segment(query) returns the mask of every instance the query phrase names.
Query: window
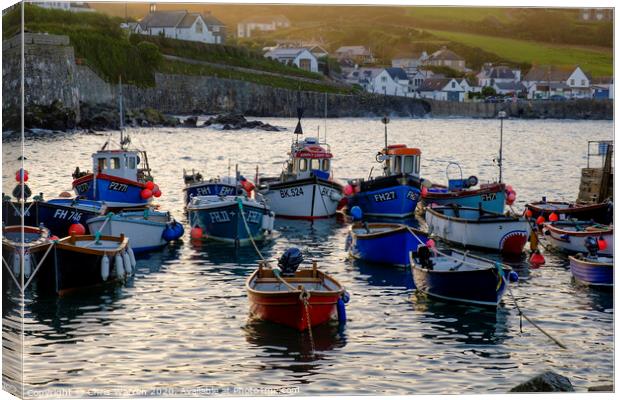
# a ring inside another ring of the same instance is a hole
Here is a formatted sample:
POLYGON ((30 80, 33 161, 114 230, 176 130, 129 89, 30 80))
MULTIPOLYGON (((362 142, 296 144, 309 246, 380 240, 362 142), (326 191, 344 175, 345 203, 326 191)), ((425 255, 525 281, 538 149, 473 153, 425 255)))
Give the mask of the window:
POLYGON ((408 174, 413 174, 414 164, 413 156, 407 156, 405 157, 404 158, 404 165, 403 172, 407 173, 408 174))
POLYGON ((581 82, 581 86, 586 86, 586 81, 582 79, 581 82))
POLYGON ((454 88, 456 87, 456 82, 453 81, 451 84, 451 87, 454 88))
POLYGON ((420 158, 416 156, 415 158, 416 160, 416 166, 415 173, 418 174, 419 174, 420 170, 420 158))
POLYGON ((394 165, 394 172, 398 174, 401 173, 402 169, 402 162, 401 157, 397 156, 398 157, 394 157, 395 162, 394 165))
POLYGON ((573 86, 575 85, 575 80, 573 79, 570 80, 570 85, 573 86))
POLYGON ((308 167, 306 159, 300 159, 299 162, 299 171, 306 171, 308 167))
POLYGON ((199 21, 198 21, 195 26, 195 32, 198 33, 203 33, 203 26, 201 22, 199 21))
POLYGON ((317 159, 311 159, 310 168, 312 170, 319 170, 320 168, 321 160, 317 159))
POLYGON ((304 70, 309 71, 311 71, 311 60, 309 59, 300 59, 299 62, 299 67, 304 70))
POLYGON ((129 169, 135 169, 136 167, 136 161, 135 157, 129 157, 128 160, 128 165, 129 169))
POLYGON ((386 82, 387 80, 388 79, 384 76, 381 77, 381 82, 386 82))
POLYGON ((322 170, 325 171, 329 171, 330 169, 330 160, 328 159, 323 159, 322 164, 322 170))
POLYGON ((98 161, 98 171, 101 171, 107 168, 106 158, 99 158, 98 161))
POLYGON ((121 165, 120 158, 116 157, 114 157, 110 159, 111 163, 110 168, 113 169, 120 169, 121 167, 121 165))

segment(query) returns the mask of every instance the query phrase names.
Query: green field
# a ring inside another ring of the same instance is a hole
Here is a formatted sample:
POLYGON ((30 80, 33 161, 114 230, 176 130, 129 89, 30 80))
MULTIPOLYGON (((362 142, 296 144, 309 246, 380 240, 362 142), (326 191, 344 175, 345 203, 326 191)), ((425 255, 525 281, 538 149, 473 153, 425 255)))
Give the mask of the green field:
POLYGON ((448 19, 454 21, 456 20, 473 22, 482 20, 487 17, 494 17, 503 22, 508 22, 510 9, 505 8, 485 7, 415 7, 408 10, 407 14, 413 17, 429 20, 444 20, 448 19))
POLYGON ((548 64, 562 66, 568 66, 579 65, 587 72, 594 76, 609 76, 613 74, 613 55, 612 50, 596 49, 589 49, 581 47, 573 47, 566 45, 555 45, 547 43, 540 43, 529 41, 465 33, 434 30, 427 31, 440 38, 474 47, 477 47, 489 52, 494 53, 503 58, 517 63, 524 62, 534 65, 541 64, 548 64))

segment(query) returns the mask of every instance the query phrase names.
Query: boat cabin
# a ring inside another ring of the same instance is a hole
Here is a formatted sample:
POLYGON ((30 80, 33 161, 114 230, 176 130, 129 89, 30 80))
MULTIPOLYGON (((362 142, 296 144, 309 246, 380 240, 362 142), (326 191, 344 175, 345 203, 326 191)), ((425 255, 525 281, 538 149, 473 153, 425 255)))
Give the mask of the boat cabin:
POLYGON ((327 180, 331 175, 331 160, 333 156, 329 147, 326 143, 319 143, 318 138, 306 138, 301 142, 294 143, 291 150, 291 156, 286 165, 285 175, 299 179, 309 178, 313 175, 327 180))
POLYGON ((400 175, 404 174, 413 176, 419 179, 420 175, 420 167, 421 151, 417 148, 410 148, 403 144, 397 144, 393 145, 389 145, 387 149, 381 152, 382 158, 384 162, 384 172, 386 176, 400 175))
POLYGON ((135 150, 102 150, 92 155, 93 161, 93 170, 97 172, 138 182, 144 182, 145 174, 150 175, 150 170, 144 152, 135 150), (143 168, 140 167, 143 162, 143 168))

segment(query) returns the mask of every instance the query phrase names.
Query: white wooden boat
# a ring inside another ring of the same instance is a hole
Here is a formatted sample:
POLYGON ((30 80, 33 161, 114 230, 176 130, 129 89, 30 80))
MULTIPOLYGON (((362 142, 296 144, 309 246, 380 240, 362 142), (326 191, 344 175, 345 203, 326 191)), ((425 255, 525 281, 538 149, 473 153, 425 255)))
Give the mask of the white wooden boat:
POLYGON ((558 221, 545 224, 544 230, 550 243, 555 247, 567 253, 571 253, 588 252, 584 241, 589 237, 593 237, 600 241, 604 241, 605 245, 605 249, 599 249, 598 254, 606 256, 613 256, 614 252, 614 244, 613 227, 610 225, 602 225, 591 222, 577 221, 558 221))

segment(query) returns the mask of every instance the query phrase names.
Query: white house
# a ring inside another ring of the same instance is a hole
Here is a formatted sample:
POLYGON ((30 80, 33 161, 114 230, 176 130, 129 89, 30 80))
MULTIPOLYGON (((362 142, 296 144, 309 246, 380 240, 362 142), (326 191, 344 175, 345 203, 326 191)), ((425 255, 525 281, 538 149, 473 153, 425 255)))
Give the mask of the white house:
POLYGON ((356 84, 362 87, 365 91, 373 92, 374 79, 378 74, 382 72, 383 68, 352 68, 345 76, 345 81, 352 85, 356 84))
POLYGON ((490 86, 495 90, 497 94, 506 95, 516 95, 526 92, 525 86, 520 82, 496 82, 490 86))
POLYGON ((37 1, 32 3, 42 8, 55 9, 59 9, 67 11, 76 12, 94 12, 95 10, 91 8, 86 2, 74 1, 37 1))
POLYGON ((465 91, 455 78, 429 78, 424 81, 422 85, 418 90, 420 97, 437 100, 461 102, 465 100, 465 91))
POLYGON ((151 12, 140 21, 135 27, 134 33, 155 36, 159 35, 175 39, 208 43, 222 44, 225 40, 225 26, 218 20, 210 14, 204 15, 197 13, 191 13, 185 10, 179 11, 157 11, 152 7, 151 12))
POLYGON ((613 77, 609 76, 607 77, 603 77, 593 78, 591 82, 592 93, 592 97, 598 99, 614 99, 614 88, 613 77))
POLYGON ((414 97, 414 93, 407 75, 402 68, 355 68, 346 75, 346 81, 350 84, 356 84, 364 88, 367 92, 392 96, 414 97))
POLYGON ((568 98, 587 98, 591 97, 590 77, 578 66, 568 69, 562 69, 552 66, 535 66, 525 75, 522 81, 528 93, 528 98, 547 98, 551 96, 558 95, 568 98))
POLYGON ((415 69, 417 70, 409 71, 405 70, 409 79, 411 88, 415 91, 423 84, 424 80, 434 76, 434 74, 431 70, 415 69))
POLYGON ((306 48, 282 48, 278 47, 265 53, 265 57, 273 59, 288 65, 294 65, 309 72, 318 72, 318 62, 316 57, 306 48))
POLYGON ((346 59, 351 60, 360 64, 370 63, 374 62, 374 58, 371 50, 363 46, 342 46, 336 50, 335 55, 338 60, 342 60, 346 59))
POLYGON ((483 87, 492 87, 496 83, 511 83, 520 82, 521 78, 521 71, 516 68, 511 68, 507 66, 493 66, 490 64, 485 64, 481 70, 476 76, 478 82, 478 86, 483 87))
POLYGON ((263 32, 271 32, 280 29, 287 28, 291 26, 290 20, 281 14, 276 16, 259 16, 245 19, 237 24, 237 36, 240 38, 248 38, 252 36, 252 32, 256 31, 263 32))
POLYGON ((402 68, 409 74, 416 70, 428 59, 428 55, 426 51, 416 54, 408 55, 401 55, 394 58, 391 60, 392 67, 398 68, 402 68))

